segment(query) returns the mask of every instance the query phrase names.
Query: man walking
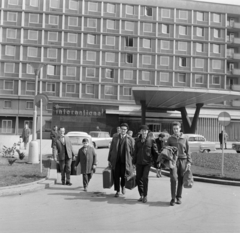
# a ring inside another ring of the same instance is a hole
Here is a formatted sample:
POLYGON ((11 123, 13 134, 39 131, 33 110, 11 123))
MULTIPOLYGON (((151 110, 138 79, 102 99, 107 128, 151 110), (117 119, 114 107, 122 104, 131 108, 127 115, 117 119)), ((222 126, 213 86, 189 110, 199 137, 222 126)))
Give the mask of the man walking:
POLYGON ((56 148, 56 140, 59 138, 58 127, 56 124, 50 134, 50 137, 52 141, 52 144, 51 145, 53 157, 54 157, 54 155, 56 148))
POLYGON ((154 160, 156 160, 159 154, 155 140, 148 136, 149 129, 147 125, 142 125, 140 129, 141 129, 141 135, 140 137, 136 139, 135 146, 133 162, 134 165, 136 165, 136 179, 138 186, 138 190, 140 195, 140 199, 138 201, 145 203, 147 202, 148 184, 148 179, 150 168, 154 160))
POLYGON ((133 173, 132 159, 134 147, 134 141, 132 137, 131 137, 127 134, 128 128, 128 124, 122 122, 121 127, 121 133, 117 134, 113 137, 109 152, 108 158, 109 164, 113 171, 114 181, 114 188, 116 191, 115 197, 119 197, 120 190, 120 186, 121 184, 122 194, 125 194, 125 178, 131 177, 133 173))
POLYGON ((28 124, 26 123, 22 132, 22 135, 21 136, 23 140, 24 144, 24 148, 26 151, 27 147, 29 141, 29 137, 31 133, 31 129, 30 131, 28 124))
POLYGON ((56 160, 56 156, 57 154, 57 159, 59 162, 60 167, 62 184, 65 185, 72 185, 70 181, 71 167, 72 160, 74 156, 72 149, 72 145, 70 140, 68 136, 64 135, 65 133, 65 129, 64 127, 60 127, 59 134, 60 134, 58 139, 56 141, 56 151, 54 156, 54 160, 56 160), (65 173, 66 175, 66 184, 65 181, 65 173))

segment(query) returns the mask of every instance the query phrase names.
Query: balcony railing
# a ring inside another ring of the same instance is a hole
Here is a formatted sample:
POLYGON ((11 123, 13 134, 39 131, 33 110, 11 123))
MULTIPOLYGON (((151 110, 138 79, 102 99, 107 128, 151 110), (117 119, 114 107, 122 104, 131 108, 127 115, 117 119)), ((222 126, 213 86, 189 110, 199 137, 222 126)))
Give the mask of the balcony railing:
POLYGON ((234 69, 231 71, 233 75, 240 75, 240 69, 234 69))

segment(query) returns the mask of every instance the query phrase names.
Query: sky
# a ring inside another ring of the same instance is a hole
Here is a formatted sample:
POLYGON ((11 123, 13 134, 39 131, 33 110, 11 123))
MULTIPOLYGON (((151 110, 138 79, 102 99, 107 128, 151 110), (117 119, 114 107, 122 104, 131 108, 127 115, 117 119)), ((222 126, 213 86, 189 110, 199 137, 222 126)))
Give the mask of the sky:
POLYGON ((195 1, 210 2, 218 3, 227 4, 240 5, 240 0, 193 0, 191 1, 195 1))

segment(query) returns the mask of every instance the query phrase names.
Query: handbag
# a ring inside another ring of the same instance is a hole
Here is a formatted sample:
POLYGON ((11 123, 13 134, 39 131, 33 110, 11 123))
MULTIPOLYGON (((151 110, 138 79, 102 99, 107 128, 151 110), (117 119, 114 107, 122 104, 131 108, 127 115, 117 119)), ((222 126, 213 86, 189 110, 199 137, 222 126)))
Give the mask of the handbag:
POLYGON ((193 181, 193 176, 191 170, 189 170, 191 169, 187 170, 184 172, 183 179, 183 187, 186 188, 191 188, 193 187, 194 179, 193 181))

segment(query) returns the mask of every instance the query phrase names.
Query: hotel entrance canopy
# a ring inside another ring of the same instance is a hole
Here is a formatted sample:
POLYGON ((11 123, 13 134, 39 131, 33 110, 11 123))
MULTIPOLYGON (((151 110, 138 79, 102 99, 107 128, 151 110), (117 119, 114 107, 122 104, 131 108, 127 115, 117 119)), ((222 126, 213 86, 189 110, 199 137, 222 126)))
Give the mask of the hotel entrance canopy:
POLYGON ((136 103, 137 104, 141 105, 142 115, 142 124, 145 124, 146 115, 146 111, 149 110, 159 111, 164 110, 177 110, 181 112, 182 120, 184 128, 184 133, 195 133, 197 122, 199 116, 200 110, 203 105, 223 102, 224 101, 229 101, 233 100, 240 99, 240 92, 224 90, 202 89, 174 87, 133 87, 132 89, 134 98, 136 103), (196 107, 196 109, 192 123, 190 119, 187 114, 186 107, 196 107))

